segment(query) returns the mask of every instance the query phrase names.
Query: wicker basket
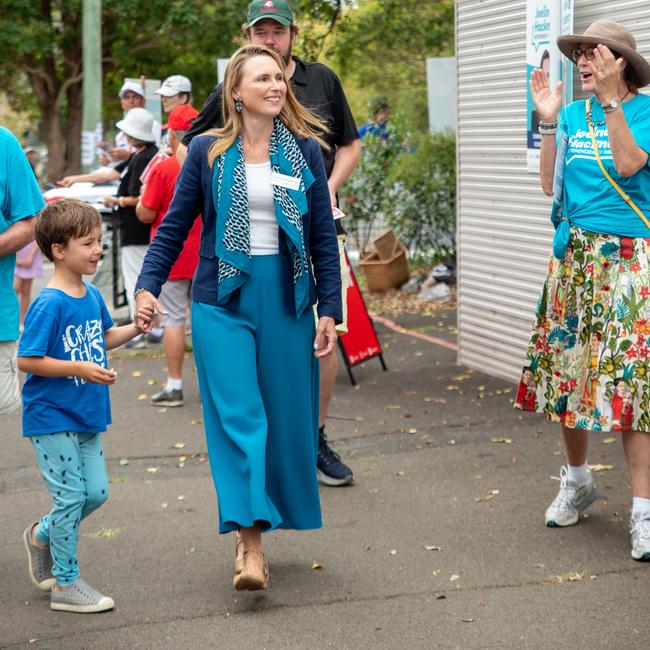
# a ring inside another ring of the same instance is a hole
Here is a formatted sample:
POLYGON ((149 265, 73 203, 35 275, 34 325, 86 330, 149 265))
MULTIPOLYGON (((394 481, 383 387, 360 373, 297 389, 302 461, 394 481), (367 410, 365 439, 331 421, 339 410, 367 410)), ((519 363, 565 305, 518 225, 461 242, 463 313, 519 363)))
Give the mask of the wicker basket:
POLYGON ((390 259, 386 260, 380 259, 378 253, 373 253, 363 259, 359 264, 365 276, 368 289, 372 292, 381 292, 393 288, 398 288, 408 280, 409 274, 406 256, 406 249, 397 241, 397 248, 390 259))
POLYGON ((373 240, 372 245, 380 260, 384 261, 388 261, 392 259, 398 251, 399 247, 399 242, 392 231, 389 230, 373 240))

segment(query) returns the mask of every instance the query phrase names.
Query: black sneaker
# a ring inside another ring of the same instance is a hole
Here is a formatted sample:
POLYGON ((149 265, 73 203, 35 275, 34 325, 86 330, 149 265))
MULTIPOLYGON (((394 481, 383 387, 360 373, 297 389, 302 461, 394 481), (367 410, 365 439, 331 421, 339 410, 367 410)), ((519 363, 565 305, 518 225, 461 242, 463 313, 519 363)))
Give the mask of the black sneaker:
POLYGON ((183 405, 183 394, 181 389, 169 389, 165 388, 158 393, 153 395, 150 400, 150 403, 155 406, 178 407, 183 405))
POLYGON ((348 485, 353 482, 353 473, 351 469, 341 461, 340 456, 335 452, 330 447, 324 432, 319 431, 319 435, 317 461, 317 473, 318 479, 321 484, 334 487, 348 485))
POLYGON ((156 345, 162 343, 163 339, 162 333, 161 335, 156 335, 152 333, 147 333, 145 336, 145 340, 150 344, 156 345))

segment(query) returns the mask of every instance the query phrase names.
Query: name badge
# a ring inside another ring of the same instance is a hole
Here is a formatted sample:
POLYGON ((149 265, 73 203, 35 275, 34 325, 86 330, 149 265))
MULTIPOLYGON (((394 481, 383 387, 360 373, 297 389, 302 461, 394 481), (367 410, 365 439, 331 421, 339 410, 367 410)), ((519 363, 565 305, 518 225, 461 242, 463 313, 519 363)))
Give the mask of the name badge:
POLYGON ((293 176, 283 174, 273 171, 271 174, 271 181, 272 185, 274 185, 292 190, 298 190, 300 186, 301 179, 293 176))

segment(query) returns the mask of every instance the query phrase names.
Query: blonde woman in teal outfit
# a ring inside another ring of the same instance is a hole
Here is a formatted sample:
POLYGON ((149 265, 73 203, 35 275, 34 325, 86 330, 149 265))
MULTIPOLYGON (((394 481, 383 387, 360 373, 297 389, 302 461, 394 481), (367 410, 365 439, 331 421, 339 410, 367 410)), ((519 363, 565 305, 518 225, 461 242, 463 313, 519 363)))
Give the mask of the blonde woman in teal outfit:
POLYGON ((235 52, 225 74, 223 97, 224 127, 194 138, 178 181, 174 200, 146 256, 136 288, 137 306, 161 309, 157 296, 196 216, 201 213, 203 222, 199 264, 193 285, 192 334, 204 412, 207 443, 219 506, 219 532, 238 531, 234 584, 237 590, 267 588, 269 576, 260 534, 277 528, 312 529, 322 525, 316 474, 318 415, 318 358, 331 352, 336 339, 335 324, 341 321, 340 280, 337 241, 318 134, 325 126, 294 99, 280 56, 265 47, 248 45, 235 52), (319 321, 315 332, 311 306, 318 301, 319 321))

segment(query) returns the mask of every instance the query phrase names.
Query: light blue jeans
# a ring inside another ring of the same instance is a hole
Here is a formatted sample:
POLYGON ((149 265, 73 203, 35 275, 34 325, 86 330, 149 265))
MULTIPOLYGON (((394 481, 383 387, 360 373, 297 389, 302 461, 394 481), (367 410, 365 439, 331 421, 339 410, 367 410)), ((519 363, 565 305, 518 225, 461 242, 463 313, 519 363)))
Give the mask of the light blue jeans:
POLYGON ((40 520, 36 532, 36 537, 43 545, 49 545, 54 567, 52 572, 59 585, 70 585, 79 580, 79 568, 77 557, 79 522, 102 505, 108 497, 108 480, 103 453, 100 434, 63 432, 53 434, 32 436, 30 440, 35 451, 42 475, 53 500, 53 509, 40 520))

